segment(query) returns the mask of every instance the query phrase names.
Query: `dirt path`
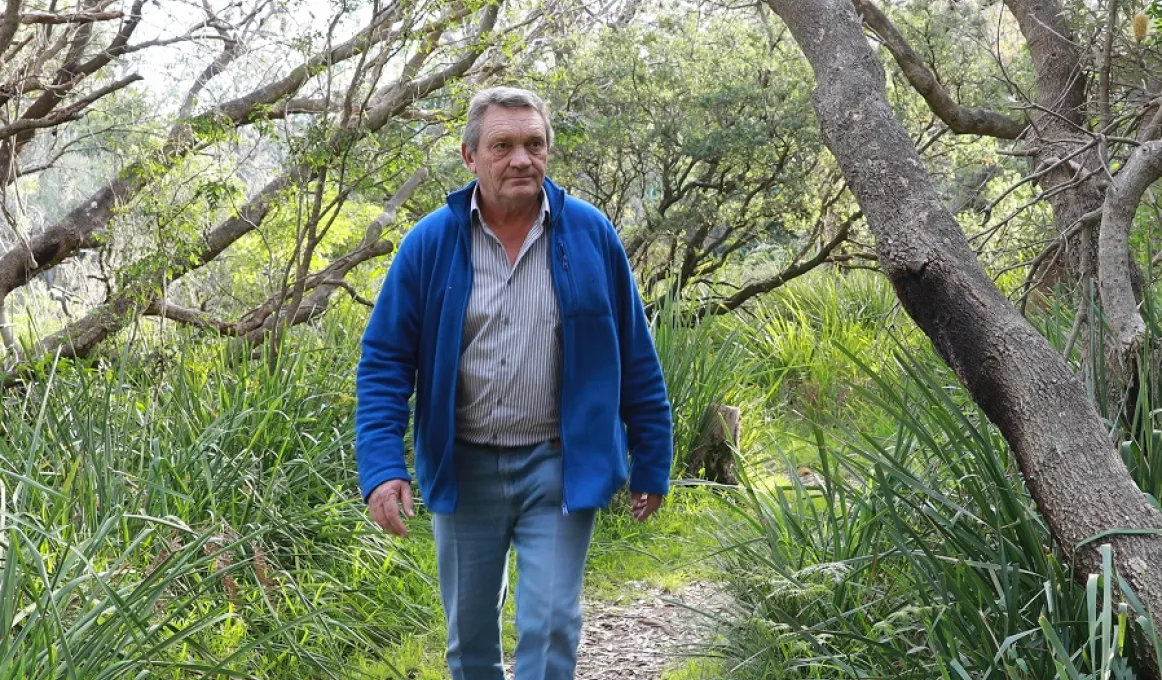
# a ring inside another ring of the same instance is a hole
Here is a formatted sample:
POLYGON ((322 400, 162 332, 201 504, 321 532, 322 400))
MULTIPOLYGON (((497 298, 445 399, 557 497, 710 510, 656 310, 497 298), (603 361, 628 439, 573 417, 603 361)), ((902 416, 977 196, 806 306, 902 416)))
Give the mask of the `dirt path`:
POLYGON ((618 603, 590 601, 584 603, 585 619, 578 661, 576 680, 659 680, 665 670, 681 664, 709 634, 710 619, 693 611, 721 611, 725 597, 713 585, 697 582, 688 585, 675 594, 668 594, 640 583, 632 582, 627 585, 631 594, 618 603))

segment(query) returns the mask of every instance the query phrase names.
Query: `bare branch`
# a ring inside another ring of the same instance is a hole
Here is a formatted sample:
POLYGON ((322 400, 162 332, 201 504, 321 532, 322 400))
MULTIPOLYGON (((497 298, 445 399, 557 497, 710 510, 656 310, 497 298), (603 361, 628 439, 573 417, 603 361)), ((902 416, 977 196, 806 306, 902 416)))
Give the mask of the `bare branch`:
MULTIPOLYGON (((213 331, 227 337, 245 337, 250 344, 258 344, 266 333, 273 329, 273 322, 283 317, 274 313, 289 296, 289 290, 282 289, 236 321, 228 322, 215 319, 205 312, 176 305, 163 299, 154 300, 141 313, 146 316, 158 316, 185 324, 213 331)), ((360 304, 373 305, 359 294, 357 290, 343 279, 355 266, 390 253, 395 245, 389 241, 378 241, 373 243, 361 245, 333 262, 327 267, 306 278, 301 285, 305 292, 324 290, 325 294, 311 294, 300 306, 301 312, 293 319, 283 319, 291 326, 317 317, 326 306, 322 303, 337 288, 345 288, 360 304)))
POLYGON ((3 55, 10 45, 20 25, 20 12, 22 4, 22 0, 7 0, 4 14, 0 19, 0 55, 3 55))
POLYGON ((17 362, 21 361, 20 350, 13 331, 13 325, 9 320, 6 305, 0 303, 0 349, 4 349, 13 361, 17 362))
POLYGON ((211 80, 226 69, 242 52, 241 41, 224 36, 224 43, 222 52, 208 65, 198 77, 188 91, 178 113, 178 118, 183 119, 188 117, 197 101, 197 97, 211 80))
POLYGON ((239 210, 237 215, 223 222, 208 235, 202 251, 175 264, 163 255, 137 279, 130 282, 99 306, 80 319, 42 341, 37 349, 38 353, 52 356, 85 357, 109 335, 123 328, 171 281, 202 266, 215 258, 230 245, 261 223, 281 192, 299 182, 308 181, 312 175, 288 173, 273 180, 239 210))
POLYGON ((1112 55, 1119 3, 1118 0, 1110 0, 1104 47, 1102 51, 1102 60, 1098 67, 1099 73, 1099 90, 1098 94, 1099 116, 1099 126, 1103 133, 1108 132, 1112 116, 1110 108, 1110 74, 1112 66, 1112 55))
POLYGON ((864 216, 861 211, 856 211, 842 222, 833 238, 821 246, 811 258, 804 260, 798 259, 774 276, 746 286, 724 300, 711 303, 700 308, 695 315, 702 317, 709 314, 718 315, 733 311, 755 296, 763 294, 775 289, 825 263, 831 256, 834 250, 846 240, 853 224, 864 216))
POLYGON ((42 128, 53 127, 68 121, 76 120, 83 117, 86 108, 98 100, 135 82, 143 80, 142 76, 134 74, 98 89, 85 97, 68 106, 42 118, 26 119, 19 119, 8 125, 0 127, 0 140, 20 133, 42 128))
MULTIPOLYGON (((63 218, 36 235, 27 248, 18 244, 0 256, 0 301, 12 290, 24 285, 36 275, 74 255, 80 244, 92 234, 106 226, 112 217, 115 204, 135 195, 148 184, 150 174, 142 171, 139 163, 93 194, 63 218)), ((371 45, 394 36, 384 29, 385 15, 380 15, 351 40, 316 55, 297 68, 287 77, 223 104, 197 118, 211 122, 224 119, 234 125, 248 125, 254 113, 293 93, 318 69, 351 58, 371 45)), ((366 129, 378 129, 394 115, 410 106, 414 101, 443 85, 447 80, 465 72, 484 49, 477 45, 443 71, 399 89, 394 97, 365 120, 366 129)), ((193 150, 195 143, 189 120, 172 129, 170 141, 155 155, 169 164, 193 150)), ((480 26, 481 34, 491 30, 500 7, 494 3, 485 12, 480 26)))
MULTIPOLYGON (((53 84, 22 113, 20 118, 31 120, 46 118, 80 82, 106 65, 115 57, 128 41, 141 20, 141 12, 146 0, 135 0, 129 19, 124 23, 107 50, 81 64, 81 60, 92 36, 92 23, 82 24, 76 29, 70 44, 69 51, 53 80, 53 84)), ((13 181, 14 160, 20 153, 22 149, 33 137, 32 130, 25 130, 0 147, 0 187, 13 181)))
POLYGON ((384 229, 393 221, 405 202, 409 199, 416 189, 428 178, 430 173, 427 166, 421 166, 407 179, 393 197, 388 201, 383 212, 374 219, 368 226, 360 245, 362 247, 366 247, 379 240, 384 229))
MULTIPOLYGON (((182 307, 160 298, 154 300, 143 309, 142 314, 162 317, 216 332, 222 335, 242 338, 243 342, 252 346, 263 342, 280 322, 288 327, 314 319, 324 312, 335 289, 344 288, 361 304, 371 304, 343 279, 358 265, 391 252, 395 246, 389 241, 377 239, 384 227, 428 176, 427 167, 421 167, 412 174, 386 204, 384 212, 369 224, 365 235, 377 235, 374 241, 366 238, 351 251, 336 259, 323 269, 294 284, 302 292, 314 291, 303 302, 291 305, 292 313, 288 316, 278 312, 288 300, 288 285, 235 322, 219 321, 202 312, 182 307)), ((247 205, 250 214, 242 221, 229 221, 215 230, 209 241, 213 246, 198 257, 208 263, 217 253, 241 237, 240 230, 251 231, 266 213, 274 196, 290 185, 285 181, 270 185, 247 205)), ((78 323, 87 345, 74 344, 66 349, 67 354, 82 355, 94 348, 97 328, 109 322, 109 315, 101 315, 95 310, 78 323)), ((178 271, 176 278, 185 272, 178 271)))
POLYGON ((87 61, 78 68, 78 74, 91 75, 110 63, 113 59, 124 54, 132 36, 142 19, 142 12, 147 0, 134 0, 128 20, 124 22, 121 28, 107 48, 87 61))
POLYGON ((150 303, 142 312, 142 316, 154 316, 196 327, 215 331, 223 335, 235 335, 236 322, 227 322, 215 319, 203 311, 179 306, 162 299, 157 299, 150 303))
POLYGON ((57 14, 46 12, 35 11, 20 14, 20 23, 28 25, 33 24, 51 25, 92 23, 122 19, 124 14, 119 11, 93 12, 80 12, 68 14, 57 14))
POLYGON ((350 39, 313 56, 298 66, 283 78, 258 88, 243 96, 219 105, 215 110, 236 125, 248 122, 252 113, 261 107, 271 105, 297 92, 319 69, 337 64, 357 56, 375 44, 397 37, 395 33, 386 30, 391 14, 381 12, 363 29, 350 39))
POLYGON ((853 0, 856 8, 864 22, 883 42, 897 62, 907 79, 928 104, 932 111, 957 134, 977 134, 1006 139, 1015 139, 1023 133, 1027 124, 995 111, 971 107, 963 107, 957 104, 892 23, 871 0, 853 0))

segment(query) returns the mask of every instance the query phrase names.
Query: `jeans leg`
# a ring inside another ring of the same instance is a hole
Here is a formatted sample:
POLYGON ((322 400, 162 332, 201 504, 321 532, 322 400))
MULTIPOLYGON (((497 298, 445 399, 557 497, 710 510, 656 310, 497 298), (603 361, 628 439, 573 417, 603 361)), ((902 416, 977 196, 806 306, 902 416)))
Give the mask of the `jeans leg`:
POLYGON ((518 579, 516 590, 516 624, 518 640, 515 652, 515 680, 573 680, 582 623, 580 599, 586 559, 594 525, 595 511, 579 511, 563 515, 561 499, 561 464, 559 451, 547 445, 532 452, 522 478, 527 483, 522 486, 513 539, 517 555, 518 579))
POLYGON ((433 521, 441 596, 446 618, 448 643, 446 658, 452 680, 504 680, 500 619, 507 589, 507 559, 511 538, 512 518, 503 483, 498 472, 498 459, 495 453, 470 449, 456 452, 461 495, 456 514, 435 514, 433 521))

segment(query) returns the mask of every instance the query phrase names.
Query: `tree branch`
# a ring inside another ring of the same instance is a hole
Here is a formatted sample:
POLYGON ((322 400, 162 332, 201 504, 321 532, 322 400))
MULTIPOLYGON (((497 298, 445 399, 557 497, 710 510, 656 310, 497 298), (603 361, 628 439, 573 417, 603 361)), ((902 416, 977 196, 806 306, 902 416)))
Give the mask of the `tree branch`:
POLYGON ((846 240, 854 223, 863 217, 863 213, 857 210, 841 224, 834 237, 822 246, 811 258, 804 260, 799 258, 776 275, 744 287, 726 299, 705 305, 695 313, 698 318, 711 314, 716 315, 725 314, 738 308, 753 297, 769 292, 814 269, 828 260, 834 250, 846 240))
POLYGON ((1104 46, 1102 52, 1101 62, 1098 66, 1099 76, 1098 100, 1099 110, 1099 128, 1104 133, 1108 133, 1112 117, 1110 106, 1110 79, 1112 64, 1112 57, 1119 2, 1115 0, 1110 0, 1104 46))
POLYGON ((367 247, 379 240, 384 229, 395 220, 396 216, 403 205, 420 185, 428 179, 430 172, 426 165, 417 168, 385 206, 384 211, 369 223, 359 247, 367 247))
POLYGON ((1150 185, 1162 176, 1162 141, 1156 140, 1136 148, 1106 192, 1098 241, 1098 280, 1103 312, 1111 327, 1117 343, 1117 350, 1123 366, 1129 365, 1145 338, 1146 328, 1132 289, 1129 247, 1129 236, 1135 214, 1143 194, 1150 185))
POLYGON ((187 93, 179 109, 178 118, 183 119, 188 117, 192 110, 200 93, 211 80, 225 70, 242 52, 242 42, 223 35, 223 50, 203 71, 197 78, 187 93))
POLYGON ((122 19, 124 14, 119 11, 93 12, 80 12, 68 14, 58 14, 47 12, 34 11, 20 14, 20 23, 28 25, 32 24, 51 25, 92 23, 122 19))
MULTIPOLYGON (((84 317, 45 339, 37 350, 39 354, 78 357, 87 356, 96 346, 111 334, 123 328, 151 301, 161 294, 167 284, 208 263, 243 236, 252 231, 263 221, 279 195, 288 188, 304 184, 316 178, 321 170, 309 162, 292 169, 269 183, 239 211, 238 215, 225 221, 208 235, 203 250, 194 256, 173 263, 166 257, 148 267, 145 273, 84 317)), ((411 104, 412 99, 402 98, 395 102, 395 108, 387 108, 393 102, 387 102, 365 119, 358 132, 362 134, 374 133, 389 121, 392 115, 411 104)), ((330 293, 323 296, 316 291, 310 300, 293 313, 297 320, 305 311, 311 319, 315 313, 306 304, 325 305, 330 293)), ((441 82, 441 76, 470 66, 465 57, 425 80, 430 83, 441 82)), ((498 13, 498 4, 487 9, 481 25, 481 33, 489 30, 498 13)), ((328 142, 336 152, 348 137, 349 131, 337 131, 328 142)), ((407 192, 413 191, 420 183, 416 176, 427 176, 425 170, 416 174, 403 185, 407 192)), ((467 51, 474 61, 483 48, 478 45, 467 51)), ((374 252, 380 242, 366 246, 367 252, 374 252)), ((398 206, 389 203, 387 210, 398 210, 398 206)), ((418 88, 418 97, 428 93, 418 88)))
POLYGON ((68 121, 76 120, 83 117, 86 108, 100 99, 133 83, 143 80, 142 76, 133 74, 96 90, 83 98, 42 118, 24 119, 19 119, 6 126, 0 126, 0 140, 28 131, 56 126, 68 121))
POLYGON ((4 55, 6 51, 11 44, 20 25, 20 12, 22 5, 22 0, 7 0, 4 14, 0 18, 0 55, 4 55))
POLYGON ((866 25, 877 35, 892 54, 907 79, 928 104, 931 110, 954 132, 961 134, 975 134, 1007 139, 1017 139, 1028 125, 998 112, 980 108, 964 107, 957 104, 892 23, 871 0, 853 0, 856 8, 866 25))

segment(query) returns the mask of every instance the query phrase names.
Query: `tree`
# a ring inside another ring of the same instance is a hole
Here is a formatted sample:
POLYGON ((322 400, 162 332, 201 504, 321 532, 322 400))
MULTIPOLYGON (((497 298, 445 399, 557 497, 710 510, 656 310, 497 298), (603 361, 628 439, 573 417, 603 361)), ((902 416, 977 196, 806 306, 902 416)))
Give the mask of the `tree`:
POLYGON ((196 326, 252 346, 279 337, 284 328, 313 319, 326 310, 334 291, 345 290, 366 304, 345 278, 361 264, 392 252, 393 242, 387 235, 395 217, 428 175, 427 152, 444 134, 446 114, 424 108, 459 81, 475 82, 498 71, 523 38, 542 29, 550 9, 513 10, 503 17, 500 3, 375 4, 365 9, 344 5, 323 23, 287 34, 292 9, 261 0, 216 8, 206 3, 191 28, 134 43, 147 8, 144 0, 118 11, 89 3, 42 12, 18 0, 9 0, 0 27, 0 98, 14 114, 0 120, 0 185, 10 236, 0 243, 0 327, 11 359, 21 348, 4 315, 15 292, 72 266, 100 282, 95 303, 81 305, 80 314, 24 349, 24 359, 7 372, 8 383, 41 358, 88 356, 104 341, 147 315, 196 326), (111 122, 113 130, 93 130, 94 107, 141 80, 130 70, 149 66, 130 57, 182 43, 219 46, 176 99, 151 122, 143 116, 111 122), (73 151, 97 158, 115 171, 73 207, 40 224, 26 225, 22 187, 31 175, 49 176, 73 151), (260 235, 268 256, 265 281, 244 300, 222 294, 196 308, 180 300, 208 282, 200 274, 229 272, 220 257, 260 235), (113 37, 99 42, 101 24, 121 22, 113 37), (126 143, 125 126, 138 133, 126 143), (353 224, 352 214, 365 216, 362 225, 353 224), (110 154, 100 144, 120 143, 110 154))
POLYGON ((569 54, 545 78, 556 121, 555 177, 607 213, 618 227, 649 301, 695 289, 709 290, 703 312, 726 313, 824 263, 851 259, 846 238, 859 219, 838 173, 826 158, 811 120, 803 66, 785 32, 769 25, 739 22, 734 14, 710 7, 666 7, 655 20, 628 23, 589 34, 572 33, 556 42, 555 50, 569 54), (754 274, 738 277, 735 270, 748 258, 754 274))
MULTIPOLYGON (((1066 555, 1082 575, 1098 571, 1097 538, 1112 544, 1117 569, 1146 605, 1156 631, 1162 626, 1162 514, 1134 484, 1086 393, 1061 356, 1020 314, 986 275, 959 224, 941 204, 916 150, 887 105, 884 69, 865 39, 855 5, 845 0, 768 1, 794 35, 816 74, 815 110, 823 135, 875 233, 879 261, 905 308, 1013 448, 1029 490, 1066 555)), ((1043 156, 1047 164, 1040 179, 1059 191, 1053 203, 1056 220, 1078 221, 1100 202, 1133 200, 1142 180, 1129 181, 1121 174, 1105 187, 1070 162, 1098 155, 1077 98, 1081 70, 1064 58, 1077 55, 1059 5, 1054 2, 1009 0, 1006 4, 1020 22, 1037 72, 1038 100, 1065 108, 1032 107, 1027 125, 1043 132, 1026 138, 1032 153, 1043 156), (1125 190, 1108 194, 1109 188, 1125 184, 1125 190), (1048 163, 1051 147, 1059 157, 1048 163), (1076 194, 1067 198, 1063 184, 1076 194)), ((952 125, 970 125, 960 131, 983 133, 1002 123, 992 116, 948 109, 956 103, 929 80, 925 99, 952 125)), ((1121 172, 1150 165, 1152 144, 1141 144, 1121 172)), ((858 2, 864 17, 876 16, 868 3, 858 2)), ((897 46, 896 59, 908 54, 897 46)), ((1111 254, 1125 262, 1126 252, 1111 254)))

